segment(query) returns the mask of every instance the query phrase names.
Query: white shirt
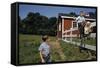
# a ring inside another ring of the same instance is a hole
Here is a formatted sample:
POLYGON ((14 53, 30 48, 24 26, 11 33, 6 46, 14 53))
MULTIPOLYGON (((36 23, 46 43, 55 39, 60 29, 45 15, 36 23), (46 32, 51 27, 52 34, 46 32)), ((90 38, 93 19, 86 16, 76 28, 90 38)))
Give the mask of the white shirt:
POLYGON ((79 16, 76 18, 77 24, 80 23, 84 22, 85 20, 84 16, 79 16))
POLYGON ((50 46, 45 42, 44 42, 40 45, 39 50, 40 51, 42 51, 42 54, 46 56, 50 53, 50 46))

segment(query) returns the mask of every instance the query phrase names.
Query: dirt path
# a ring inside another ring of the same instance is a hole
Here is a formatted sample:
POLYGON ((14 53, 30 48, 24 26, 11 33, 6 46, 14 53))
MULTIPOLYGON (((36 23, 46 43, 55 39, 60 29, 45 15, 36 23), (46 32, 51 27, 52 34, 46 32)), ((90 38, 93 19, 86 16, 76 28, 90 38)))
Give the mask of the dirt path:
POLYGON ((58 40, 54 41, 50 41, 51 48, 54 49, 56 49, 54 50, 58 53, 62 60, 63 62, 65 60, 65 56, 62 49, 58 40))

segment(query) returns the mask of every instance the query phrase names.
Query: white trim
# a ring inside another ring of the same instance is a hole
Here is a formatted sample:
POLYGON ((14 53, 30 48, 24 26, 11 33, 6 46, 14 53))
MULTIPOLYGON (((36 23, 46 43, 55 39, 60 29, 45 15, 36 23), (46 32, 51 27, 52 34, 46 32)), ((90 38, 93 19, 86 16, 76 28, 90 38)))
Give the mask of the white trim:
POLYGON ((63 35, 63 37, 77 37, 77 34, 71 34, 73 35, 69 34, 71 35, 63 35))
POLYGON ((96 26, 96 22, 91 22, 91 26, 93 27, 96 26))
POLYGON ((58 28, 60 32, 61 30, 61 23, 59 23, 59 27, 58 28))
POLYGON ((70 41, 72 41, 72 35, 73 37, 72 31, 73 27, 72 29, 71 27, 70 38, 71 36, 70 41))
MULTIPOLYGON (((66 16, 61 16, 61 18, 67 18, 72 19, 70 18, 75 19, 76 19, 76 17, 72 17, 66 16)), ((85 20, 96 21, 96 19, 94 19, 84 18, 87 19, 85 20)))
POLYGON ((64 28, 64 19, 62 19, 62 36, 63 38, 64 28))
POLYGON ((64 33, 72 31, 78 30, 78 28, 72 28, 74 29, 66 30, 62 33, 64 33))
POLYGON ((73 29, 73 20, 72 22, 72 26, 71 26, 73 29))

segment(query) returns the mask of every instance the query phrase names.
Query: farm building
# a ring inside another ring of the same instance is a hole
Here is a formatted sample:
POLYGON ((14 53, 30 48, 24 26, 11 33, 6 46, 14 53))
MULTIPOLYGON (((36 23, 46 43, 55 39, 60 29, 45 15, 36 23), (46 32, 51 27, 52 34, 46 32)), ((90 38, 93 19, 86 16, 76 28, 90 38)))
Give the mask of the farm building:
MULTIPOLYGON (((60 40, 61 39, 72 37, 79 37, 80 33, 79 35, 78 26, 78 25, 75 20, 76 17, 72 17, 64 15, 59 15, 58 20, 58 25, 57 30, 58 28, 57 32, 57 36, 60 40)), ((85 18, 87 19, 85 20, 91 22, 91 24, 93 28, 93 33, 91 35, 93 36, 90 36, 95 38, 96 36, 96 19, 85 18)))

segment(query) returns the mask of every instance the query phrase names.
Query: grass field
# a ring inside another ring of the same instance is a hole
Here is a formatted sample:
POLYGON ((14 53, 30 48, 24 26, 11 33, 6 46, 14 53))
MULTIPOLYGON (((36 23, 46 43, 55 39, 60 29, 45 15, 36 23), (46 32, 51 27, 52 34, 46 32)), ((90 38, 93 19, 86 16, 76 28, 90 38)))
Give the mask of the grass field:
MULTIPOLYGON (((41 41, 42 43, 41 36, 37 35, 24 35, 20 34, 19 37, 19 62, 20 64, 33 63, 40 63, 40 58, 38 49, 40 45, 41 41)), ((60 59, 59 55, 54 53, 55 52, 54 49, 52 49, 53 53, 51 53, 56 55, 52 56, 52 58, 56 59, 51 61, 54 61, 60 59)), ((50 37, 51 41, 55 41, 57 39, 54 37, 50 37)))
POLYGON ((73 45, 65 42, 64 41, 60 41, 61 46, 63 50, 64 54, 66 57, 66 59, 64 60, 70 61, 74 61, 85 60, 89 60, 89 59, 91 56, 85 51, 84 51, 81 53, 80 54, 79 47, 73 45))
MULTIPOLYGON (((22 64, 34 63, 32 64, 36 63, 40 63, 41 60, 40 59, 39 53, 38 49, 41 43, 41 36, 39 35, 27 35, 19 34, 19 63, 22 64)), ((66 43, 62 41, 57 42, 61 44, 59 45, 62 47, 57 47, 56 45, 52 45, 51 52, 51 54, 52 62, 56 62, 63 61, 59 53, 59 51, 63 51, 62 52, 64 55, 65 56, 64 61, 69 61, 84 60, 88 60, 89 56, 87 52, 85 52, 85 51, 81 53, 79 52, 79 48, 76 46, 74 46, 71 44, 66 43)), ((52 36, 49 37, 51 42, 55 42, 56 41, 56 37, 50 37, 52 36)))
MULTIPOLYGON (((93 38, 89 39, 85 39, 84 43, 90 45, 95 45, 96 47, 96 39, 91 39, 93 38)), ((80 39, 76 38, 73 38, 73 41, 78 42, 80 42, 80 39)))
POLYGON ((40 59, 39 55, 38 48, 40 44, 39 40, 40 42, 40 39, 41 41, 40 36, 30 35, 21 35, 20 33, 19 38, 19 62, 20 64, 31 63, 36 63, 40 62, 39 58, 40 59))

